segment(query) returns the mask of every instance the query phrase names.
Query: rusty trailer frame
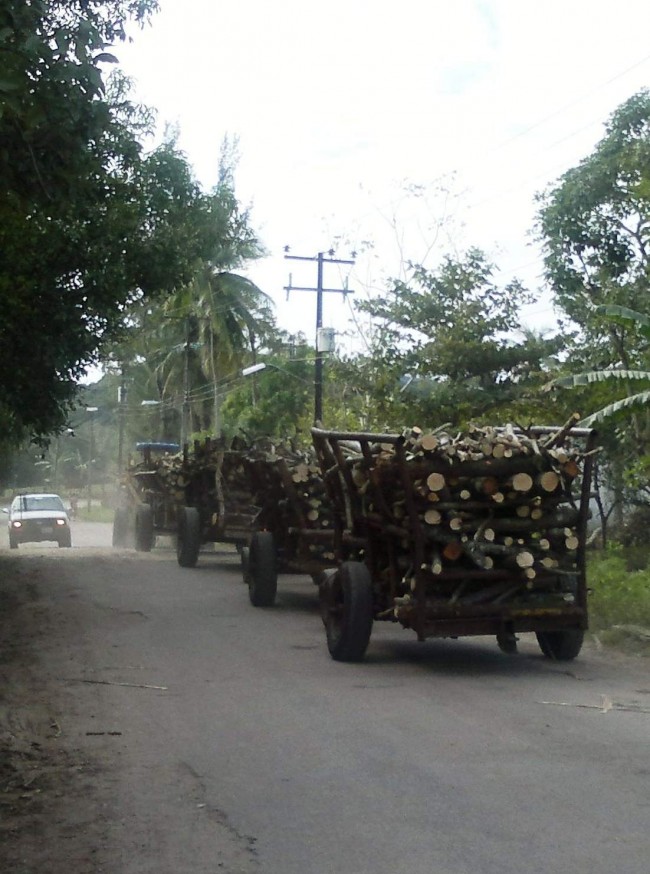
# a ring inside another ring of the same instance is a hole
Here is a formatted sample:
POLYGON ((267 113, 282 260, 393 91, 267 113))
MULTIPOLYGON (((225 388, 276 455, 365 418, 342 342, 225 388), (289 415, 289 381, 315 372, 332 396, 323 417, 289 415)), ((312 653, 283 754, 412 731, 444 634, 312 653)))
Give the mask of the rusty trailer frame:
MULTIPOLYGON (((338 571, 361 573, 360 565, 366 568, 372 590, 372 620, 392 621, 414 631, 420 641, 434 637, 453 637, 494 634, 504 650, 513 643, 515 632, 536 632, 543 650, 542 638, 555 641, 554 635, 574 632, 581 637, 588 624, 587 590, 585 549, 596 431, 573 426, 564 436, 584 441, 584 459, 578 495, 567 493, 566 497, 573 508, 571 515, 578 542, 575 558, 573 602, 547 606, 543 604, 509 603, 504 595, 522 587, 521 575, 502 567, 489 570, 476 567, 447 568, 434 575, 425 560, 427 532, 416 506, 412 477, 406 459, 405 438, 395 434, 332 431, 314 427, 311 432, 329 499, 334 509, 334 552, 338 571), (393 446, 405 501, 405 519, 395 519, 382 488, 377 466, 378 454, 372 450, 378 443, 393 446), (346 444, 353 445, 362 455, 368 481, 364 488, 356 484, 344 451, 346 444), (494 598, 485 602, 484 596, 461 597, 473 584, 485 585, 484 592, 493 591, 494 598), (405 592, 403 567, 397 560, 404 555, 405 548, 410 557, 411 585, 405 592), (442 599, 437 593, 446 588, 450 595, 442 599)), ((336 599, 331 592, 338 576, 334 574, 322 592, 323 619, 327 628, 331 616, 343 610, 340 583, 336 599)), ((536 585, 540 590, 558 584, 558 573, 550 570, 537 578, 536 585)), ((528 428, 527 433, 538 439, 558 433, 558 428, 540 426, 528 428)), ((363 656, 364 647, 353 647, 342 655, 342 660, 355 660, 363 656)), ((456 473, 465 472, 459 463, 456 473)))
POLYGON ((180 470, 184 484, 174 492, 163 482, 153 461, 151 449, 146 445, 142 450, 142 467, 126 473, 122 480, 123 502, 116 512, 114 526, 114 545, 125 545, 132 531, 135 548, 140 551, 151 551, 157 535, 175 537, 178 563, 183 567, 194 567, 197 563, 201 546, 208 543, 234 544, 240 549, 249 542, 251 527, 258 509, 251 504, 245 512, 236 509, 222 481, 223 464, 234 459, 240 464, 243 453, 239 450, 221 448, 218 441, 207 438, 203 441, 194 441, 191 451, 188 443, 183 446, 180 470))

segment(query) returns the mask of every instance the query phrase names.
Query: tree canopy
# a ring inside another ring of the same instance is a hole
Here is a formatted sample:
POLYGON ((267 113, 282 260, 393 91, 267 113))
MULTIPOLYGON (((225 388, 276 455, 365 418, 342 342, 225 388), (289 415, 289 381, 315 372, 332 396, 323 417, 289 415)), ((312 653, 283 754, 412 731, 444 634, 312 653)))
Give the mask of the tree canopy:
POLYGON ((611 116, 604 136, 592 153, 563 175, 557 184, 540 197, 537 230, 544 245, 546 277, 554 293, 557 306, 581 331, 585 346, 579 354, 599 366, 614 364, 631 367, 637 347, 637 336, 627 325, 597 318, 594 308, 600 305, 621 305, 640 312, 647 306, 650 271, 650 91, 643 90, 626 101, 611 116))
POLYGON ((0 421, 4 435, 15 441, 28 434, 44 437, 63 425, 80 379, 90 364, 97 361, 101 344, 120 328, 124 308, 135 298, 168 292, 191 279, 196 260, 216 246, 216 229, 211 220, 211 200, 200 190, 186 161, 172 140, 147 153, 143 144, 153 121, 150 113, 129 101, 127 83, 118 75, 107 85, 105 70, 115 59, 106 49, 125 38, 128 21, 143 23, 158 6, 153 0, 36 0, 30 3, 5 1, 0 3, 0 186, 0 372, 0 421))
POLYGON ((502 285, 495 280, 495 267, 481 250, 471 249, 459 258, 446 257, 434 272, 413 264, 410 278, 392 283, 386 295, 358 304, 361 310, 371 314, 378 324, 373 353, 390 373, 392 378, 383 382, 383 390, 394 398, 398 387, 402 407, 407 398, 423 420, 434 423, 445 421, 460 422, 506 406, 522 396, 530 377, 541 370, 543 360, 557 350, 557 342, 522 331, 519 319, 520 308, 531 296, 516 279, 502 285))
POLYGON ((567 326, 574 334, 565 339, 563 374, 552 385, 574 387, 586 423, 598 425, 605 452, 602 463, 612 474, 612 488, 620 499, 626 478, 637 492, 640 472, 647 483, 650 418, 648 407, 648 342, 647 307, 650 278, 650 91, 646 89, 632 96, 613 113, 606 126, 605 135, 590 154, 561 177, 557 184, 540 196, 537 229, 544 246, 546 275, 558 307, 568 319, 567 326))

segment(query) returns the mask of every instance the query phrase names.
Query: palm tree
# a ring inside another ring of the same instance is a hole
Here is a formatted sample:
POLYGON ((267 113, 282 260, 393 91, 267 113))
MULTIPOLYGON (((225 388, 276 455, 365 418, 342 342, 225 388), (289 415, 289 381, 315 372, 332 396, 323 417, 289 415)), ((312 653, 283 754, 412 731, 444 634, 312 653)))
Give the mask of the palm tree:
POLYGON ((275 328, 270 298, 250 280, 240 273, 248 262, 265 254, 251 226, 248 210, 241 208, 235 195, 233 170, 236 163, 236 145, 225 141, 222 147, 218 184, 210 197, 212 253, 208 259, 197 265, 193 279, 160 304, 142 300, 128 320, 136 341, 121 360, 136 361, 150 392, 166 407, 182 408, 182 437, 191 432, 210 430, 219 433, 220 384, 245 363, 253 361, 260 344, 273 335, 275 328))
POLYGON ((261 341, 273 333, 274 325, 271 299, 246 277, 229 271, 219 271, 210 263, 204 265, 193 282, 183 288, 163 305, 161 317, 177 327, 176 335, 179 339, 179 328, 184 332, 182 378, 180 363, 173 347, 160 364, 160 370, 166 374, 166 380, 182 381, 184 394, 190 390, 190 408, 195 431, 211 428, 214 434, 220 431, 220 403, 219 384, 240 368, 246 360, 254 360, 261 341))
MULTIPOLYGON (((650 370, 606 369, 585 372, 558 378, 552 381, 548 387, 562 387, 571 388, 599 383, 623 383, 628 389, 628 394, 624 397, 608 404, 582 420, 581 425, 590 427, 625 410, 635 412, 642 408, 650 406, 650 389, 635 390, 631 388, 632 384, 650 384, 650 370)), ((650 341, 650 316, 618 305, 603 305, 596 308, 597 313, 621 325, 635 329, 644 338, 650 341)))

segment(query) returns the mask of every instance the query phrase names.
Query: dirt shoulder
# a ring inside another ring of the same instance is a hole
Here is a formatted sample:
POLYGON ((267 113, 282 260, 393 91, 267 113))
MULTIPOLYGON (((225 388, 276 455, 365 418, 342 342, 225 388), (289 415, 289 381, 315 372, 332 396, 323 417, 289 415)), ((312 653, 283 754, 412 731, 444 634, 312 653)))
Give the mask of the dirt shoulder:
POLYGON ((20 874, 193 874, 218 871, 246 874, 259 869, 252 842, 232 828, 226 815, 207 803, 201 781, 183 762, 165 758, 165 725, 157 738, 133 729, 152 702, 136 702, 132 696, 118 713, 114 687, 132 684, 107 680, 107 659, 120 658, 112 643, 115 635, 140 632, 145 615, 96 598, 96 592, 116 591, 123 582, 152 577, 152 567, 166 567, 165 554, 148 556, 85 546, 79 530, 73 551, 43 548, 21 549, 18 556, 0 550, 0 870, 20 874))
POLYGON ((77 639, 81 647, 80 621, 71 592, 64 612, 49 600, 43 589, 48 573, 63 574, 66 563, 49 558, 7 559, 0 557, 0 869, 22 874, 45 870, 50 874, 114 871, 106 844, 107 824, 112 815, 106 789, 110 758, 106 743, 98 743, 93 754, 74 743, 72 728, 81 718, 74 695, 68 694, 59 680, 62 654, 70 652, 64 641, 77 639))

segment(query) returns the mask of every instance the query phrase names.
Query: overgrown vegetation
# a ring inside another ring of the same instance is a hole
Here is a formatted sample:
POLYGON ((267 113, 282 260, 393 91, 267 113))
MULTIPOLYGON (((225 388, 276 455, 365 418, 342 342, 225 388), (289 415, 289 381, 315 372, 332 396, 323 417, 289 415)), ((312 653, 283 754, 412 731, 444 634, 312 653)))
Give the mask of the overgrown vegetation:
POLYGON ((591 593, 589 600, 590 630, 601 643, 617 646, 626 650, 650 655, 650 549, 646 547, 625 547, 617 543, 604 551, 591 552, 588 561, 588 583, 591 593))

